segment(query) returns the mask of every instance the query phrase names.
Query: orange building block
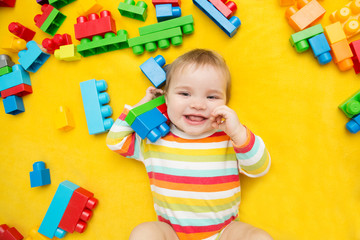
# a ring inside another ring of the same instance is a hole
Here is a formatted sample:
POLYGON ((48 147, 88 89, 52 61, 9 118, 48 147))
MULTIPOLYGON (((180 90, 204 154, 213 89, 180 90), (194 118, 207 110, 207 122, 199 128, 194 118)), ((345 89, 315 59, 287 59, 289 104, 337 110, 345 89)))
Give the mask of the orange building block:
POLYGON ((295 0, 280 0, 280 6, 291 6, 295 4, 295 0))
POLYGON ((317 0, 298 0, 297 2, 297 6, 293 6, 288 8, 285 13, 285 17, 286 17, 288 21, 290 26, 296 31, 300 31, 304 29, 317 23, 317 21, 321 19, 325 13, 326 11, 318 2, 317 0))
POLYGON ((353 0, 345 6, 339 10, 335 11, 330 15, 330 19, 332 23, 339 21, 348 39, 354 36, 360 32, 360 25, 359 21, 360 13, 360 0, 353 0))

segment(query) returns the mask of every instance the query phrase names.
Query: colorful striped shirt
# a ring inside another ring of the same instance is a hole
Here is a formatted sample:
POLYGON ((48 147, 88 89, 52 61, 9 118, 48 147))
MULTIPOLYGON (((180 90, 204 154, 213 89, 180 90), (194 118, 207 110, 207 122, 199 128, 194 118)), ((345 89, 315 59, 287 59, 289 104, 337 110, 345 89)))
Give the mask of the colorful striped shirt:
POLYGON ((159 221, 166 222, 172 226, 180 240, 190 240, 207 239, 217 234, 234 220, 238 220, 238 211, 241 198, 239 173, 252 177, 260 177, 267 173, 270 167, 270 157, 262 139, 247 129, 247 141, 241 146, 234 146, 228 135, 222 131, 215 130, 196 137, 190 136, 171 125, 170 133, 166 136, 153 143, 146 139, 142 140, 123 119, 127 116, 125 112, 117 119, 107 135, 107 147, 123 156, 136 159, 144 163, 150 181, 155 210, 159 221))

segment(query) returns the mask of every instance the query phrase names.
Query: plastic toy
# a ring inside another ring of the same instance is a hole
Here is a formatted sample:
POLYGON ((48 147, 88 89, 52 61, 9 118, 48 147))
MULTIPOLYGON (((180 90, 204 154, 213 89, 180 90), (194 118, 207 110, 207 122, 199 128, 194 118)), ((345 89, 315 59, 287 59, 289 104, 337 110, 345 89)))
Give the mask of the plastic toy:
POLYGON ((350 69, 353 67, 352 56, 353 56, 352 52, 350 48, 344 32, 339 22, 337 22, 332 24, 325 27, 325 32, 326 36, 330 43, 331 51, 334 61, 337 65, 340 71, 345 71, 350 69))
POLYGON ((142 71, 151 82, 156 88, 160 87, 164 85, 166 80, 166 74, 163 68, 162 68, 165 64, 165 60, 163 56, 159 55, 154 58, 151 57, 141 65, 140 66, 141 71, 142 71))
POLYGON ((8 66, 7 66, 0 68, 0 76, 7 74, 11 72, 12 72, 12 68, 8 66))
POLYGON ((180 7, 172 7, 172 5, 170 4, 161 4, 155 6, 156 10, 156 13, 157 21, 160 22, 171 19, 176 18, 181 16, 181 11, 180 7))
POLYGON ((229 20, 216 9, 211 3, 206 0, 193 0, 193 3, 203 12, 226 33, 229 37, 233 37, 236 33, 241 24, 241 22, 239 18, 235 16, 231 17, 230 20, 229 20))
POLYGON ((95 13, 101 10, 102 8, 102 7, 98 2, 97 0, 89 0, 85 1, 81 1, 80 4, 79 12, 78 10, 79 15, 84 16, 89 15, 91 13, 95 13))
POLYGON ((8 225, 5 224, 1 224, 0 227, 0 239, 3 240, 22 240, 23 238, 23 236, 19 233, 15 227, 9 228, 8 225))
POLYGON ((16 0, 0 0, 0 7, 13 7, 15 6, 16 0))
POLYGON ((21 65, 17 64, 13 66, 12 67, 12 72, 4 75, 0 76, 0 91, 4 91, 5 90, 16 86, 20 84, 24 84, 31 85, 30 77, 28 72, 25 71, 21 65))
POLYGON ((8 43, 5 43, 3 49, 8 51, 10 52, 17 53, 22 50, 26 49, 26 41, 20 38, 19 38, 12 36, 9 39, 8 43))
POLYGON ((153 5, 155 6, 159 4, 172 4, 173 7, 180 7, 181 5, 181 0, 152 0, 153 5))
POLYGON ((62 34, 64 35, 59 34, 55 34, 55 35, 52 39, 46 38, 42 41, 42 45, 47 51, 49 53, 53 54, 55 50, 60 48, 60 46, 72 44, 71 36, 68 34, 62 34))
POLYGON ((333 12, 329 17, 332 23, 333 22, 334 23, 339 21, 347 38, 350 38, 354 36, 358 33, 360 32, 360 24, 359 20, 360 14, 360 2, 357 0, 353 0, 347 4, 342 8, 338 10, 333 12))
POLYGON ((41 186, 47 185, 51 183, 50 174, 50 170, 45 167, 45 163, 42 161, 38 161, 33 164, 33 170, 34 171, 30 172, 30 178, 31 188, 41 186))
POLYGON ((5 54, 1 54, 0 57, 0 68, 7 66, 11 67, 15 64, 14 63, 9 56, 5 54))
POLYGON ((137 37, 128 39, 129 47, 133 47, 132 48, 134 54, 139 55, 143 53, 144 51, 144 46, 147 51, 152 52, 156 50, 157 48, 156 41, 158 44, 159 48, 164 49, 168 48, 170 45, 169 38, 174 46, 182 45, 182 33, 180 27, 176 27, 178 28, 165 29, 167 30, 160 31, 137 37))
POLYGON ((315 36, 309 39, 309 43, 312 49, 315 56, 318 60, 319 63, 323 65, 328 63, 331 62, 332 58, 330 52, 331 49, 323 32, 320 34, 315 36))
POLYGON ((49 4, 51 5, 57 9, 59 9, 77 0, 49 0, 49 4))
POLYGON ((49 4, 49 1, 47 0, 36 0, 37 3, 41 5, 48 4, 49 4))
POLYGON ((56 128, 60 130, 67 131, 68 131, 74 128, 74 126, 75 126, 73 117, 69 109, 65 106, 60 106, 56 114, 56 128))
POLYGON ((131 18, 138 20, 145 21, 147 17, 147 4, 143 1, 138 1, 136 5, 134 0, 125 0, 124 2, 120 2, 120 3, 118 6, 118 10, 122 16, 128 17, 131 18))
POLYGON ((307 40, 315 36, 324 32, 324 30, 321 25, 322 24, 319 24, 312 27, 306 29, 302 31, 292 34, 289 40, 292 46, 295 47, 296 51, 299 53, 303 52, 309 49, 309 44, 307 40))
POLYGON ((42 14, 39 14, 34 17, 35 24, 43 31, 53 36, 54 36, 57 31, 65 20, 66 16, 64 15, 55 8, 52 6, 48 4, 44 4, 41 8, 42 14))
POLYGON ((350 48, 353 54, 352 60, 354 65, 354 69, 356 74, 360 73, 360 40, 357 40, 350 43, 350 48))
POLYGON ((285 17, 286 17, 288 21, 290 26, 296 31, 300 31, 310 26, 322 18, 326 11, 317 1, 318 0, 298 0, 297 2, 297 6, 293 6, 288 8, 285 13, 285 17))
POLYGON ((346 128, 352 133, 354 134, 360 131, 360 115, 357 115, 357 116, 353 118, 346 124, 346 128))
POLYGON ((358 91, 346 100, 341 104, 339 105, 339 109, 343 111, 345 115, 349 118, 353 118, 355 115, 360 114, 360 91, 358 91))
POLYGON ((19 62, 23 67, 26 70, 30 72, 37 72, 40 67, 47 61, 50 56, 50 55, 42 51, 39 47, 35 41, 29 41, 26 45, 28 49, 27 50, 23 50, 18 53, 19 58, 19 62))
POLYGON ((81 60, 81 56, 77 51, 76 46, 73 44, 68 44, 70 45, 66 45, 60 46, 60 49, 55 50, 54 57, 57 59, 65 61, 76 61, 81 60))
POLYGON ((27 42, 32 40, 35 35, 35 32, 19 23, 15 22, 11 22, 8 27, 9 31, 18 37, 25 40, 27 42))
POLYGON ((77 23, 74 25, 75 37, 78 41, 84 38, 91 38, 96 35, 100 35, 104 37, 105 33, 111 32, 115 33, 116 31, 116 25, 114 20, 112 17, 110 12, 106 10, 105 10, 100 13, 100 19, 99 16, 95 13, 93 13, 89 14, 87 18, 85 16, 81 16, 77 18, 77 23))
POLYGON ((1 98, 5 98, 12 95, 17 95, 15 96, 21 97, 29 94, 33 92, 32 87, 33 86, 29 85, 23 83, 18 85, 17 85, 13 87, 6 89, 2 91, 1 92, 1 98))
POLYGON ((142 27, 139 28, 139 34, 141 35, 145 35, 151 33, 162 31, 168 29, 179 27, 181 27, 183 35, 184 34, 189 34, 193 33, 194 29, 193 23, 194 24, 193 16, 192 15, 188 15, 186 16, 185 16, 169 20, 158 23, 153 24, 142 27))
POLYGON ((213 4, 217 10, 221 12, 227 19, 231 18, 237 9, 237 5, 232 1, 228 1, 226 4, 226 0, 209 0, 209 2, 213 4))
POLYGON ((32 228, 29 232, 28 236, 24 239, 27 240, 49 240, 48 238, 41 234, 37 231, 38 227, 36 228, 32 228))
POLYGON ((105 39, 100 36, 94 36, 91 42, 88 38, 86 38, 82 39, 80 44, 77 46, 77 50, 82 56, 86 57, 94 55, 121 49, 128 48, 128 38, 127 31, 125 30, 119 30, 116 36, 113 32, 107 33, 105 35, 105 39))
POLYGON ((83 102, 87 123, 88 129, 90 135, 102 133, 108 131, 114 123, 113 119, 109 118, 112 114, 112 108, 108 105, 104 105, 110 102, 110 98, 108 93, 104 92, 107 88, 107 83, 103 80, 98 80, 93 79, 83 82, 81 82, 80 85, 83 102))
POLYGON ((7 97, 4 100, 3 98, 3 103, 6 115, 7 114, 16 115, 25 111, 23 102, 22 98, 14 95, 7 97))
POLYGON ((295 4, 295 0, 280 0, 280 6, 283 6, 281 7, 286 6, 291 6, 295 4))

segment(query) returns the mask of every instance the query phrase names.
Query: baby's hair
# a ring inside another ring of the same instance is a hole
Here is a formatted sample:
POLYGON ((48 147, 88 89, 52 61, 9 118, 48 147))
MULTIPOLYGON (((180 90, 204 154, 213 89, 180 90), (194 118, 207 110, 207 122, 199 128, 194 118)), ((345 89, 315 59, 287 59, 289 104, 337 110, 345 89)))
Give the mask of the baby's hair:
POLYGON ((182 70, 186 67, 194 64, 196 68, 199 67, 209 65, 214 67, 221 71, 227 83, 226 92, 226 102, 227 104, 230 98, 231 86, 231 77, 229 69, 223 57, 215 51, 203 49, 195 49, 180 56, 172 63, 166 66, 166 81, 164 89, 165 95, 168 89, 172 78, 174 74, 182 70))

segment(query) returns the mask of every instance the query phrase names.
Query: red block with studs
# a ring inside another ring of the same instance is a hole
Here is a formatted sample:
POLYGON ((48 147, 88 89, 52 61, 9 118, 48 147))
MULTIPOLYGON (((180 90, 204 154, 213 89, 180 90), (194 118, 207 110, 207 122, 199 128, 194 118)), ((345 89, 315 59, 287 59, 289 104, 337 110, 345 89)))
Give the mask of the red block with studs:
POLYGON ((17 22, 11 22, 8 27, 9 31, 18 37, 25 40, 26 42, 30 41, 34 38, 35 32, 32 30, 28 28, 17 22))
POLYGON ((55 34, 53 38, 52 39, 46 38, 43 40, 42 45, 47 51, 49 53, 53 54, 55 50, 59 49, 60 47, 60 46, 72 44, 71 35, 67 34, 62 34, 64 35, 59 34, 55 34))
POLYGON ((5 224, 1 224, 3 225, 0 225, 0 239, 3 240, 22 240, 23 238, 23 237, 14 227, 10 228, 5 224))

